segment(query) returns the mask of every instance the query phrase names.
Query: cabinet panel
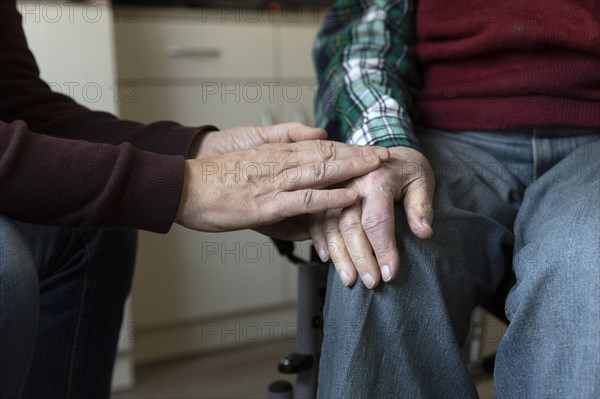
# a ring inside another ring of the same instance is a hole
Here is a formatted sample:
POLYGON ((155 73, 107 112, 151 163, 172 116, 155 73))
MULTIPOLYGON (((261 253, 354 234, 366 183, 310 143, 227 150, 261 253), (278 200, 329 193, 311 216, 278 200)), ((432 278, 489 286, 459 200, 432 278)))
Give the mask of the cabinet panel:
POLYGON ((291 283, 290 278, 291 266, 280 257, 270 239, 255 232, 247 231, 220 234, 192 232, 179 226, 174 226, 166 236, 141 231, 136 276, 133 292, 134 313, 140 328, 159 328, 185 321, 194 321, 219 318, 219 316, 280 305, 290 298, 291 283))
MULTIPOLYGON (((208 319, 218 319, 224 315, 237 314, 281 305, 292 301, 294 292, 293 266, 279 256, 274 245, 269 238, 250 231, 216 234, 194 232, 174 225, 166 236, 141 231, 136 276, 133 293, 134 313, 141 330, 167 329, 188 322, 196 323, 208 319)), ((134 81, 120 81, 122 88, 132 83, 138 90, 135 96, 130 96, 130 101, 121 101, 123 118, 146 122, 161 120, 174 120, 186 125, 214 124, 223 129, 245 125, 261 125, 267 112, 271 118, 280 113, 279 95, 258 93, 264 82, 247 81, 243 83, 226 81, 210 82, 197 81, 192 85, 145 86, 134 81), (209 92, 218 91, 213 95, 206 95, 207 87, 209 92), (253 88, 253 92, 243 89, 247 86, 253 88), (220 91, 225 91, 223 98, 220 91)))
MULTIPOLYGON (((291 86, 282 100, 283 108, 283 113, 281 116, 282 122, 289 122, 296 121, 304 123, 313 127, 315 123, 314 112, 314 101, 317 90, 317 83, 310 83, 310 79, 303 79, 293 83, 293 89, 291 86)), ((292 83, 288 83, 288 85, 292 85, 292 83)))
POLYGON ((276 88, 269 86, 272 82, 252 81, 239 81, 235 82, 222 80, 202 81, 195 81, 187 85, 144 86, 136 81, 122 80, 119 86, 125 89, 119 91, 130 97, 121 99, 122 114, 124 118, 148 123, 159 120, 173 120, 184 125, 192 126, 212 124, 222 129, 244 126, 263 125, 266 118, 271 118, 276 123, 282 107, 278 100, 282 95, 269 93, 276 88))
POLYGON ((283 24, 280 31, 281 40, 282 70, 284 85, 287 89, 282 95, 283 113, 281 117, 283 121, 301 121, 309 125, 314 125, 315 121, 314 114, 314 101, 318 88, 318 84, 315 74, 312 59, 312 50, 315 38, 320 24, 316 23, 293 24, 283 24))
POLYGON ((40 76, 54 91, 68 96, 89 109, 118 114, 118 104, 115 100, 116 80, 113 35, 112 13, 110 8, 99 4, 90 7, 90 17, 86 17, 88 9, 83 5, 77 5, 65 2, 52 2, 47 4, 35 1, 19 1, 17 7, 22 14, 24 30, 26 34, 28 46, 33 52, 40 71, 40 76), (93 17, 93 24, 89 21, 93 17))
MULTIPOLYGON (((195 10, 172 12, 162 10, 154 12, 146 11, 135 14, 140 18, 133 23, 119 22, 116 27, 120 104, 123 118, 146 122, 173 120, 188 126, 213 124, 223 129, 241 126, 270 124, 298 120, 313 124, 313 100, 316 89, 311 58, 312 42, 318 28, 318 23, 222 23, 201 18, 202 12, 195 10)), ((166 236, 141 231, 137 270, 133 291, 133 307, 140 336, 141 360, 153 361, 229 345, 226 341, 213 344, 188 338, 197 335, 206 322, 257 320, 279 320, 274 315, 283 310, 288 311, 296 296, 296 269, 280 257, 270 239, 250 231, 219 234, 197 233, 175 226, 166 236)), ((306 243, 298 247, 300 256, 308 258, 310 245, 306 243)))
POLYGON ((271 77, 274 73, 273 38, 272 28, 268 25, 256 24, 226 24, 189 19, 146 20, 142 19, 134 23, 123 22, 115 24, 115 33, 117 41, 118 73, 121 78, 150 78, 155 79, 208 77, 213 78, 234 77, 271 77))
POLYGON ((314 77, 314 69, 312 59, 312 49, 316 35, 321 23, 313 22, 315 23, 293 24, 284 24, 281 29, 282 63, 282 72, 284 77, 314 77))

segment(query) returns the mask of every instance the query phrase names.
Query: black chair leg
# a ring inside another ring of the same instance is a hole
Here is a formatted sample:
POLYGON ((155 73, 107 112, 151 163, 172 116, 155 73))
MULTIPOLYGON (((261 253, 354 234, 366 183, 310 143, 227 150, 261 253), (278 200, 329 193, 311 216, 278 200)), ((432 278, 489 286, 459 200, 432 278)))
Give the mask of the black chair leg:
POLYGON ((316 254, 312 256, 311 262, 300 259, 293 254, 293 247, 288 243, 275 241, 281 253, 286 256, 299 267, 298 280, 298 298, 297 327, 298 333, 295 352, 285 357, 279 362, 278 371, 284 374, 296 374, 296 388, 286 381, 276 381, 269 386, 267 399, 311 399, 316 397, 320 348, 322 340, 322 325, 323 321, 322 312, 324 299, 321 292, 321 287, 324 283, 324 276, 327 270, 327 265, 315 260, 316 254))

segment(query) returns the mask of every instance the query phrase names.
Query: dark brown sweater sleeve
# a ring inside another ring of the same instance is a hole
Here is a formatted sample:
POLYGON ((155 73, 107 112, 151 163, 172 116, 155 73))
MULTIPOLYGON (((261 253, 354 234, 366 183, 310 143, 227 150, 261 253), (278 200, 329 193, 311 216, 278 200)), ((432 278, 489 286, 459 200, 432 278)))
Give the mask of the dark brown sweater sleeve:
POLYGON ((91 111, 65 96, 53 92, 39 77, 39 72, 33 56, 27 46, 19 15, 13 0, 0 0, 0 122, 0 214, 27 222, 76 227, 133 227, 159 232, 167 232, 174 219, 178 208, 183 183, 184 161, 195 138, 215 127, 187 128, 172 122, 160 122, 148 125, 121 120, 107 113, 91 111))
POLYGON ((177 212, 183 181, 183 156, 165 155, 135 149, 128 143, 117 145, 91 143, 86 141, 57 138, 31 132, 23 121, 17 121, 10 124, 0 123, 0 213, 21 221, 62 226, 95 227, 132 227, 159 232, 168 232, 177 212))

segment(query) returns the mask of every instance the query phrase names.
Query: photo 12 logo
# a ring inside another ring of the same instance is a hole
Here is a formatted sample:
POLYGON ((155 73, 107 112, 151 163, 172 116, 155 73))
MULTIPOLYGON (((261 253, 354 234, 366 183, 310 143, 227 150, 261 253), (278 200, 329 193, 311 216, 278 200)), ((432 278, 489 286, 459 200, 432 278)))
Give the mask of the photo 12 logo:
POLYGON ((54 24, 61 22, 75 23, 76 22, 97 23, 107 15, 105 7, 99 3, 89 2, 65 2, 43 1, 31 2, 33 1, 18 1, 17 8, 23 19, 23 23, 28 22, 32 20, 36 23, 42 23, 42 22, 54 24))
POLYGON ((102 84, 94 81, 84 82, 68 81, 62 82, 51 81, 47 83, 51 90, 54 92, 68 96, 77 101, 89 104, 95 104, 101 101, 108 95, 114 103, 138 103, 140 87, 135 82, 126 82, 122 83, 116 82, 111 82, 107 84, 102 84))

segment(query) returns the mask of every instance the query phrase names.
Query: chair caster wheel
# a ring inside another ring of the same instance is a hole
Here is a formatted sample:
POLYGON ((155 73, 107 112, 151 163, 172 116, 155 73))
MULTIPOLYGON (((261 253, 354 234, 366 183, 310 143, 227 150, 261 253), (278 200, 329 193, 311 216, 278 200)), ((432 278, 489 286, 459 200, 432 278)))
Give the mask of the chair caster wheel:
POLYGON ((293 386, 289 382, 280 380, 274 382, 269 385, 268 390, 268 394, 267 399, 293 399, 293 386))

